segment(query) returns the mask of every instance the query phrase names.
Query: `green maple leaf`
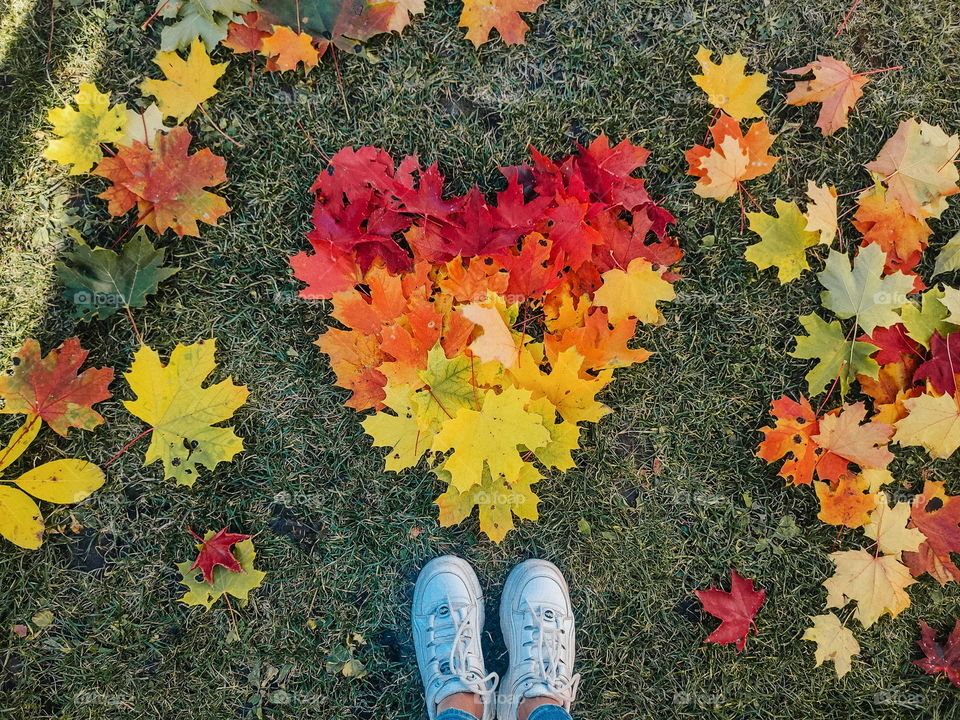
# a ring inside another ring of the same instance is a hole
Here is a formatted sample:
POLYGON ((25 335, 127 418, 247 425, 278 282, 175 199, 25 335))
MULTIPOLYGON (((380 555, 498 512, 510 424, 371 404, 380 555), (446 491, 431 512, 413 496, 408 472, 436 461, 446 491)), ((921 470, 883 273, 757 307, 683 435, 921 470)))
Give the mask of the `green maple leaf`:
POLYGON ((908 336, 926 348, 930 347, 929 343, 934 332, 938 330, 944 338, 957 327, 945 321, 950 312, 941 301, 944 297, 944 291, 934 286, 922 294, 920 305, 911 300, 900 309, 900 315, 908 336))
POLYGON ((817 275, 825 290, 821 295, 822 304, 842 319, 854 317, 856 322, 868 335, 877 327, 888 327, 902 320, 896 311, 908 303, 908 295, 913 291, 913 280, 899 271, 883 276, 885 253, 876 243, 861 248, 851 265, 847 255, 831 250, 824 270, 817 275))
POLYGON ((939 251, 935 264, 933 277, 945 272, 955 271, 960 269, 960 232, 951 237, 947 242, 939 251))
POLYGON ((102 247, 91 248, 81 240, 74 252, 64 255, 68 263, 56 262, 57 273, 64 285, 63 297, 74 304, 72 316, 88 320, 95 317, 107 318, 122 308, 145 306, 147 296, 157 291, 159 283, 176 273, 180 268, 163 266, 165 251, 154 246, 141 228, 123 247, 121 253, 102 247))
POLYGON ((748 247, 745 252, 745 258, 754 264, 761 270, 772 267, 777 267, 779 281, 783 284, 797 279, 803 270, 810 269, 806 257, 806 250, 819 243, 821 233, 806 231, 807 220, 795 203, 776 200, 775 205, 778 218, 764 213, 747 213, 750 229, 761 237, 761 241, 748 247))
POLYGON ((819 395, 839 377, 841 397, 846 395, 858 373, 876 379, 880 369, 878 363, 870 356, 878 350, 874 344, 846 339, 838 320, 828 323, 813 313, 799 317, 799 319, 808 336, 796 336, 796 349, 789 355, 801 359, 817 359, 817 363, 805 376, 811 397, 819 395))
POLYGON ((428 353, 427 368, 418 373, 420 378, 427 386, 416 395, 415 404, 423 420, 430 425, 438 425, 455 415, 460 408, 474 408, 479 395, 474 377, 474 368, 470 358, 460 354, 451 359, 447 358, 441 346, 438 342, 428 353))
MULTIPOLYGON (((175 565, 182 575, 181 582, 188 590, 179 601, 191 606, 202 606, 209 610, 223 595, 228 594, 240 600, 241 605, 245 605, 248 599, 249 592, 261 586, 267 574, 254 568, 256 553, 252 540, 246 540, 234 545, 233 553, 244 572, 233 572, 219 565, 214 568, 212 585, 206 582, 200 569, 190 570, 194 562, 189 561, 175 565)), ((207 540, 215 534, 210 530, 203 539, 207 540)))
POLYGON ((177 19, 177 22, 164 27, 161 34, 161 51, 187 50, 196 38, 202 39, 208 52, 212 52, 215 47, 227 36, 229 23, 237 20, 241 14, 255 10, 257 6, 250 0, 159 0, 160 16, 169 19, 177 19))

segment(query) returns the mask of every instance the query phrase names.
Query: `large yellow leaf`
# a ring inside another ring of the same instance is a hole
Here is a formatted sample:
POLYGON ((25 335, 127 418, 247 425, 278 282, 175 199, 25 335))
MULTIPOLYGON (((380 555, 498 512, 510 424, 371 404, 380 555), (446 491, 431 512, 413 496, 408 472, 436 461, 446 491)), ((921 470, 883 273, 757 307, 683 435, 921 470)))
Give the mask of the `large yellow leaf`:
POLYGON ((64 165, 70 165, 69 175, 84 174, 103 158, 101 143, 117 143, 123 138, 126 124, 126 107, 122 104, 111 107, 109 94, 102 94, 92 83, 82 83, 74 100, 78 106, 76 110, 69 105, 49 110, 48 119, 53 125, 53 132, 61 137, 50 141, 43 153, 44 157, 64 165))
POLYGON ((26 549, 36 549, 40 547, 43 541, 44 525, 41 513, 35 502, 21 491, 6 485, 0 485, 0 534, 15 544, 26 549))
POLYGON ((904 400, 904 406, 910 414, 896 423, 896 433, 892 439, 902 445, 922 446, 935 458, 949 458, 960 445, 960 412, 955 398, 948 394, 936 396, 925 393, 916 397, 904 400))
POLYGON ((141 89, 144 94, 154 96, 163 115, 176 117, 179 124, 196 110, 200 103, 214 96, 218 92, 214 85, 226 70, 228 63, 212 64, 203 42, 198 38, 193 41, 186 61, 175 52, 158 52, 153 61, 165 75, 165 80, 150 78, 141 83, 141 89))
POLYGON ((860 653, 860 647, 851 630, 843 626, 837 616, 833 613, 827 613, 810 618, 814 624, 804 632, 803 639, 817 643, 815 654, 816 663, 817 667, 827 660, 833 660, 838 678, 842 678, 851 668, 851 657, 860 653))
POLYGON ((462 407, 454 417, 444 423, 434 439, 432 449, 437 452, 454 451, 444 462, 444 468, 451 474, 451 486, 464 493, 480 483, 486 466, 495 477, 517 478, 525 462, 517 448, 521 445, 528 450, 535 450, 551 442, 551 436, 540 415, 528 411, 524 408, 531 400, 531 392, 509 386, 498 396, 494 390, 485 390, 480 411, 462 407))
POLYGON ((876 556, 863 550, 851 550, 832 553, 830 557, 836 566, 836 573, 822 584, 828 589, 827 608, 841 608, 854 599, 858 604, 854 616, 866 627, 870 627, 881 615, 888 613, 894 617, 910 606, 910 599, 904 588, 916 582, 911 576, 908 568, 892 556, 876 556))
POLYGON ((545 397, 554 405, 561 416, 569 423, 585 422, 597 422, 611 410, 596 400, 594 396, 612 380, 613 374, 610 370, 600 372, 597 377, 584 378, 581 374, 584 358, 575 348, 569 348, 561 353, 552 364, 552 371, 548 374, 541 369, 530 348, 526 346, 517 365, 508 372, 518 386, 532 392, 533 399, 545 397))
POLYGON ((5 448, 0 451, 0 471, 5 469, 19 458, 37 435, 42 424, 39 417, 35 415, 28 415, 20 428, 16 430, 5 448))
POLYGON ((593 305, 607 307, 609 322, 614 325, 628 318, 635 318, 644 323, 657 323, 662 317, 656 305, 657 301, 669 301, 674 299, 675 293, 672 284, 662 278, 663 270, 654 270, 650 262, 642 258, 634 258, 625 271, 615 268, 602 274, 603 283, 594 294, 593 305))
POLYGON ((175 479, 178 484, 193 486, 200 466, 212 469, 220 462, 228 462, 243 449, 243 442, 230 427, 213 427, 215 423, 230 419, 237 408, 244 404, 248 395, 247 387, 234 385, 231 378, 203 388, 204 379, 215 369, 215 340, 202 340, 191 346, 177 345, 171 354, 169 364, 163 365, 157 352, 145 345, 135 352, 133 364, 125 377, 137 398, 123 403, 130 412, 154 428, 144 464, 163 460, 166 479, 175 479))
POLYGON ((14 480, 20 488, 34 497, 44 501, 62 504, 70 504, 80 502, 102 486, 105 480, 104 474, 100 467, 87 461, 78 459, 62 459, 46 463, 26 472, 14 480))
POLYGON ((764 113, 756 102, 767 90, 766 75, 761 73, 745 74, 746 58, 738 52, 732 55, 724 56, 719 64, 712 63, 712 51, 700 46, 696 58, 702 69, 703 75, 693 75, 692 79, 708 95, 709 103, 739 121, 745 118, 762 117, 764 113))

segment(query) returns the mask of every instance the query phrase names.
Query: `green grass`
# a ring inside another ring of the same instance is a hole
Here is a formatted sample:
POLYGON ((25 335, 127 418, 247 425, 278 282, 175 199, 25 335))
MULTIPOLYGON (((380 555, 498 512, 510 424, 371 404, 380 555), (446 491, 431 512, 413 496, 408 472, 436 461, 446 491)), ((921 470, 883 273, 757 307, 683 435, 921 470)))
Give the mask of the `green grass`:
MULTIPOLYGON (((348 119, 329 60, 308 76, 257 74, 249 96, 249 63, 220 49, 216 56, 233 62, 209 110, 246 147, 237 149, 201 123, 197 143, 227 157, 229 181, 222 189, 233 209, 218 228, 203 228, 203 239, 163 240, 183 268, 136 317, 146 341, 166 355, 176 342, 217 336, 221 372, 250 387, 250 400, 236 418, 248 451, 187 490, 164 483, 159 465, 141 468, 142 442, 111 467, 105 488, 74 509, 46 507, 48 525, 83 524, 82 534, 55 535, 36 553, 0 546, 0 716, 16 719, 247 718, 255 693, 269 700, 276 683, 251 684, 250 669, 293 666, 285 685, 290 705, 264 704, 270 718, 421 718, 420 690, 408 626, 413 581, 426 559, 452 551, 473 562, 488 592, 488 663, 500 671, 506 662, 493 613, 505 574, 518 561, 535 555, 556 561, 570 579, 579 620, 580 718, 960 718, 958 691, 912 667, 920 617, 943 629, 958 615, 957 589, 925 581, 911 588, 913 607, 858 634, 864 652, 846 679, 813 665, 812 644, 800 641, 808 616, 821 611, 835 533, 816 519, 815 497, 802 489, 788 489, 752 453, 771 398, 801 390, 805 364, 786 357, 800 315, 818 303, 812 275, 787 287, 745 262, 736 200, 720 205, 693 196, 682 151, 703 138, 710 110, 690 78, 698 45, 748 54, 752 68, 773 73, 769 107, 781 162, 750 191, 769 208, 775 197, 800 200, 807 178, 828 180, 847 192, 869 181, 863 168, 902 119, 912 115, 960 131, 960 10, 953 0, 863 2, 842 37, 833 38, 845 1, 551 1, 535 15, 525 47, 506 48, 498 39, 476 52, 456 26, 459 3, 434 1, 403 35, 374 43, 380 63, 341 58, 348 119), (529 143, 554 156, 599 133, 643 143, 654 152, 647 173, 652 190, 676 216, 685 258, 678 302, 665 311, 668 323, 639 338, 656 356, 620 375, 603 400, 615 411, 585 435, 576 470, 541 482, 541 522, 524 524, 499 547, 480 538, 476 521, 440 530, 432 504, 439 487, 424 469, 388 476, 312 340, 324 329, 327 305, 299 302, 285 258, 303 246, 312 202, 306 191, 323 164, 296 122, 300 121, 328 156, 344 145, 372 144, 438 161, 458 192, 476 180, 485 191, 497 188, 497 166, 524 161, 529 143), (180 605, 175 565, 194 551, 185 527, 218 529, 225 525, 258 534, 259 562, 270 578, 238 617, 240 641, 224 644, 232 623, 225 606, 206 613, 180 605), (846 131, 824 140, 813 126, 816 110, 784 107, 785 82, 775 72, 811 61, 816 53, 838 55, 860 70, 903 64, 904 70, 875 77, 846 131), (766 589, 769 597, 745 652, 702 643, 716 622, 700 615, 691 591, 727 581, 731 565, 766 589), (356 652, 371 674, 352 681, 325 673, 324 658, 352 632, 367 640, 356 652), (53 612, 54 625, 23 641, 9 631, 45 609, 53 612), (589 537, 577 532, 581 517, 593 528, 589 537), (274 499, 290 492, 289 508, 274 499)), ((132 219, 108 219, 96 177, 71 181, 41 158, 47 108, 61 103, 88 77, 128 102, 151 67, 159 26, 139 31, 154 3, 130 0, 60 0, 47 61, 51 6, 46 0, 11 0, 0 13, 0 343, 4 359, 29 335, 50 347, 76 332, 97 362, 126 370, 136 343, 124 316, 82 325, 68 319, 51 266, 65 245, 63 223, 73 223, 92 243, 111 244, 132 219)), ((143 428, 114 399, 101 405, 108 424, 65 441, 44 430, 39 456, 79 455, 104 463, 143 428)), ((957 463, 901 452, 893 472, 914 487, 926 476, 956 484, 957 463)), ((938 244, 960 225, 956 206, 935 226, 938 244)), ((9 418, 0 424, 3 438, 16 427, 9 418)), ((130 397, 121 379, 113 392, 130 397)))

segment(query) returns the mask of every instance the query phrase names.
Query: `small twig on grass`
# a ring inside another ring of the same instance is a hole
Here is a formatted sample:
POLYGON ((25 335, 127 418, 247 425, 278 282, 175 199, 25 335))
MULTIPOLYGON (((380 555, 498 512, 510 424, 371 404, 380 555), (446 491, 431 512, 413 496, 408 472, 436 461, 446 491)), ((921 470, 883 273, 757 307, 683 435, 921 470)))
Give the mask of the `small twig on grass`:
POLYGON ((158 6, 154 12, 141 26, 141 30, 144 31, 148 28, 152 21, 162 12, 169 2, 171 0, 164 0, 164 2, 158 6))
POLYGON ((317 153, 326 163, 330 164, 331 160, 319 147, 301 122, 297 117, 296 122, 312 147, 317 153))
POLYGON ((199 104, 198 107, 204 117, 219 134, 236 146, 242 148, 242 144, 231 137, 223 131, 206 111, 202 104, 199 104))
POLYGON ((343 104, 347 120, 350 121, 350 114, 345 93, 343 81, 339 66, 336 47, 331 40, 330 47, 333 57, 338 86, 343 104))
POLYGON ((49 66, 52 58, 52 45, 55 27, 55 9, 57 0, 50 0, 50 16, 47 46, 46 65, 49 66))
POLYGON ((860 3, 861 0, 854 0, 849 10, 846 14, 843 20, 839 26, 834 37, 838 37, 843 31, 848 23, 848 22, 860 3))
POLYGON ((231 620, 231 624, 235 635, 239 640, 239 633, 237 623, 229 596, 225 594, 224 596, 229 612, 231 620))
POLYGON ((136 436, 123 447, 116 455, 104 464, 104 468, 108 467, 112 464, 124 454, 125 454, 130 447, 136 442, 151 432, 156 428, 150 427, 136 436))

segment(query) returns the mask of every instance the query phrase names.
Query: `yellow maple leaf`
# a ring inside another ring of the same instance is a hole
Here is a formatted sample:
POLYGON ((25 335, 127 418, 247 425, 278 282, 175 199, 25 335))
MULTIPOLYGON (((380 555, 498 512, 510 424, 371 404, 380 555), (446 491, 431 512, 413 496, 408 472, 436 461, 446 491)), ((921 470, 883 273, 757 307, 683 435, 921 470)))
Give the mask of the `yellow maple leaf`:
POLYGON ((556 422, 557 409, 547 397, 542 397, 530 402, 528 408, 542 417, 544 425, 550 433, 551 438, 550 442, 540 448, 534 450, 534 454, 544 465, 564 471, 575 466, 571 452, 579 448, 580 427, 573 422, 556 422))
MULTIPOLYGON (((531 464, 524 464, 512 482, 501 476, 493 477, 488 469, 484 470, 482 482, 461 493, 451 481, 447 490, 434 501, 439 509, 439 523, 444 527, 458 524, 471 515, 474 507, 479 506, 480 529, 493 541, 499 543, 514 527, 513 516, 534 521, 538 519, 537 505, 540 499, 532 491, 532 484, 541 479, 540 473, 531 464)), ((440 477, 449 477, 449 473, 439 470, 440 477)))
POLYGON ((834 661, 837 678, 842 678, 851 668, 851 658, 860 652, 860 647, 851 630, 843 626, 838 617, 832 613, 827 613, 810 618, 814 624, 804 632, 803 639, 818 643, 815 653, 816 667, 828 660, 834 661))
POLYGON ((204 380, 215 368, 215 340, 202 340, 192 345, 178 344, 171 353, 169 363, 164 365, 156 351, 146 345, 135 351, 133 364, 125 376, 137 399, 124 401, 125 408, 152 427, 151 440, 144 459, 145 466, 162 459, 166 478, 175 480, 178 484, 192 486, 197 480, 199 467, 213 468, 221 462, 228 462, 243 449, 243 442, 230 427, 218 427, 213 425, 231 418, 236 410, 247 400, 247 387, 234 385, 230 377, 209 387, 203 387, 204 380))
POLYGON ((955 398, 948 394, 937 396, 924 393, 916 397, 904 400, 904 406, 909 414, 895 423, 896 433, 892 440, 902 445, 921 446, 927 449, 931 457, 944 459, 950 457, 960 445, 960 412, 955 398))
POLYGON ((361 423, 368 435, 372 437, 374 446, 391 448, 385 459, 385 469, 396 472, 416 465, 432 443, 434 432, 425 428, 424 423, 419 422, 417 410, 413 407, 410 387, 406 385, 396 386, 389 385, 385 388, 386 396, 384 404, 396 413, 395 415, 382 411, 368 417, 361 423))
POLYGON ((857 606, 854 615, 865 627, 870 627, 881 615, 888 613, 894 617, 910 606, 910 599, 904 588, 916 582, 911 576, 908 568, 892 556, 876 556, 861 549, 831 553, 830 557, 836 566, 836 573, 822 584, 828 589, 827 608, 841 608, 851 601, 857 601, 857 606))
POLYGON ((177 52, 158 52, 153 61, 160 68, 166 79, 147 78, 141 85, 141 89, 144 94, 154 96, 163 115, 176 117, 179 124, 194 112, 200 104, 217 93, 215 83, 226 70, 228 63, 212 64, 203 42, 198 38, 193 41, 187 59, 182 59, 177 52))
POLYGON ((508 371, 518 386, 532 392, 533 399, 547 398, 567 423, 588 422, 597 422, 611 410, 597 401, 594 396, 612 380, 612 370, 602 371, 597 376, 584 378, 581 373, 584 357, 574 348, 569 348, 558 355, 549 374, 540 368, 540 361, 533 353, 538 347, 525 347, 516 366, 508 371))
POLYGON ((820 234, 807 230, 807 222, 796 204, 776 199, 775 204, 776 217, 760 212, 746 213, 750 230, 760 236, 761 240, 757 243, 746 248, 744 255, 745 259, 754 264, 761 270, 776 266, 779 282, 783 284, 798 279, 803 270, 808 270, 809 266, 806 256, 806 250, 819 242, 820 234))
POLYGON ((123 138, 126 124, 126 105, 120 104, 111 107, 109 94, 101 93, 92 83, 82 83, 74 98, 77 108, 67 106, 49 109, 47 118, 53 125, 53 132, 61 137, 50 140, 43 153, 43 157, 70 167, 69 174, 76 175, 87 172, 104 157, 100 143, 117 143, 123 138))
MULTIPOLYGON (((234 572, 223 566, 214 567, 212 584, 205 581, 200 568, 193 568, 194 563, 190 561, 175 564, 181 575, 181 584, 187 588, 187 592, 178 600, 189 606, 201 606, 208 610, 224 595, 230 595, 238 600, 241 607, 247 604, 249 594, 252 590, 259 588, 266 577, 266 573, 255 568, 256 552, 252 540, 248 539, 235 544, 232 551, 242 570, 241 572, 234 572)), ((208 540, 214 536, 214 531, 208 531, 203 540, 208 540)))
POLYGON ((451 476, 451 485, 463 493, 481 482, 483 471, 486 466, 494 476, 517 478, 525 462, 517 447, 521 446, 528 450, 535 450, 552 441, 550 433, 543 423, 543 417, 525 409, 531 399, 531 391, 509 387, 498 395, 494 390, 486 390, 482 397, 480 411, 462 407, 453 418, 444 422, 434 439, 432 449, 436 452, 454 451, 442 464, 451 476))
POLYGON ((828 245, 832 243, 837 234, 838 226, 838 196, 836 188, 826 184, 820 185, 809 179, 808 184, 807 195, 810 201, 807 206, 805 231, 819 233, 819 243, 828 245))
POLYGON ((925 535, 917 528, 907 527, 911 513, 911 503, 899 502, 890 508, 886 494, 881 492, 877 494, 877 506, 870 515, 870 522, 863 527, 864 534, 877 542, 878 549, 882 553, 900 558, 902 552, 916 552, 926 539, 925 535))
POLYGON ((719 64, 713 63, 711 51, 701 45, 696 56, 702 70, 703 75, 693 75, 691 79, 708 95, 709 103, 739 121, 745 118, 763 117, 764 113, 756 102, 767 90, 766 75, 761 73, 745 74, 746 58, 738 52, 732 55, 725 55, 719 64))
POLYGON ((602 275, 603 284, 594 293, 594 305, 607 308, 609 322, 615 325, 628 318, 636 318, 641 322, 653 324, 659 322, 662 316, 656 305, 657 301, 669 301, 674 299, 675 293, 672 284, 663 279, 663 270, 655 270, 649 261, 640 257, 632 259, 626 271, 616 268, 609 270, 602 275))

